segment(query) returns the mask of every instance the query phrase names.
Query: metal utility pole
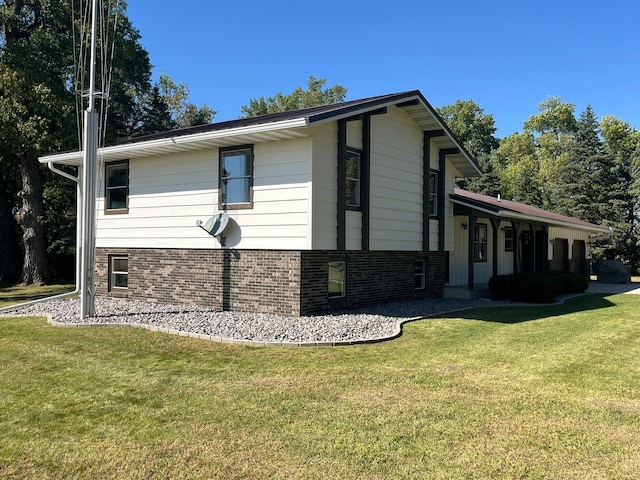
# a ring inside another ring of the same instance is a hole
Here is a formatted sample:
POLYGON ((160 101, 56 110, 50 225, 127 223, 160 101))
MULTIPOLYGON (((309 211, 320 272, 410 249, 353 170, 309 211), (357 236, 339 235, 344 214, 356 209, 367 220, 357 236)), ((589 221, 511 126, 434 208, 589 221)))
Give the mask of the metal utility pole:
POLYGON ((89 67, 90 71, 90 83, 88 93, 88 105, 84 115, 82 185, 82 227, 81 258, 80 280, 81 318, 91 317, 95 315, 95 292, 94 281, 95 261, 94 257, 95 247, 96 199, 98 133, 98 115, 95 109, 95 100, 97 95, 95 89, 96 63, 96 40, 97 8, 98 0, 92 0, 91 54, 89 67))

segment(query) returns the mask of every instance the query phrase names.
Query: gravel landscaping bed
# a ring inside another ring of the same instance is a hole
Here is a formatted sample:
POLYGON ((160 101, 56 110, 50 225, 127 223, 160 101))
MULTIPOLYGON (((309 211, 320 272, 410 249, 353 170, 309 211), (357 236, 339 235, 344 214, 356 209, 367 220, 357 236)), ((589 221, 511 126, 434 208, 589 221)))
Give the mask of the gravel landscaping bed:
POLYGON ((65 326, 98 325, 127 325, 221 341, 254 344, 324 344, 357 343, 392 338, 400 334, 401 324, 410 320, 488 304, 488 300, 448 299, 433 299, 388 303, 360 309, 338 312, 327 315, 299 317, 282 317, 268 314, 233 312, 223 312, 191 305, 164 304, 118 299, 105 299, 99 298, 95 300, 95 317, 80 319, 80 302, 78 298, 70 300, 53 300, 12 310, 4 315, 48 315, 51 324, 65 326))

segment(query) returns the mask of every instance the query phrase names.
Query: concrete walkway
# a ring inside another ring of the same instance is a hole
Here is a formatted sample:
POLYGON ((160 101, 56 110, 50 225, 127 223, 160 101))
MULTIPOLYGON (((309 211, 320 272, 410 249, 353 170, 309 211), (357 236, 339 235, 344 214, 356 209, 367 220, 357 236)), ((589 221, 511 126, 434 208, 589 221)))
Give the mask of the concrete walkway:
POLYGON ((640 283, 621 284, 603 283, 598 283, 595 281, 590 281, 588 289, 587 288, 586 293, 593 293, 616 294, 636 294, 640 295, 640 283))

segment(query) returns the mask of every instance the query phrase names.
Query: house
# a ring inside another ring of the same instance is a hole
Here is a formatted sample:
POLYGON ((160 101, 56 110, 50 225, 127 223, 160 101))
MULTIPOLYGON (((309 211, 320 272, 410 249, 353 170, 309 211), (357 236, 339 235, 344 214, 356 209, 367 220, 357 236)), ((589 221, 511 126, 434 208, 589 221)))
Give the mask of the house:
POLYGON ((455 234, 455 243, 451 253, 451 265, 446 293, 451 296, 474 296, 463 291, 480 293, 492 276, 526 271, 555 270, 571 271, 587 277, 590 273, 588 243, 590 233, 609 233, 608 228, 520 203, 470 192, 456 188, 448 197, 453 204, 455 234))
MULTIPOLYGON (((100 174, 97 208, 95 283, 97 295, 157 301, 200 304, 216 308, 299 316, 387 301, 444 296, 445 285, 464 284, 473 291, 477 283, 485 282, 492 271, 509 271, 501 227, 512 228, 512 268, 529 267, 528 243, 516 248, 516 238, 530 235, 537 246, 536 231, 546 231, 547 238, 580 239, 589 228, 561 220, 548 227, 552 219, 488 206, 489 202, 454 189, 454 178, 481 175, 477 164, 418 90, 252 118, 235 120, 162 133, 107 146, 99 150, 100 174)), ((82 166, 82 151, 43 157, 41 163, 82 166)), ((586 259, 586 244, 581 252, 569 254, 568 259, 586 259)))

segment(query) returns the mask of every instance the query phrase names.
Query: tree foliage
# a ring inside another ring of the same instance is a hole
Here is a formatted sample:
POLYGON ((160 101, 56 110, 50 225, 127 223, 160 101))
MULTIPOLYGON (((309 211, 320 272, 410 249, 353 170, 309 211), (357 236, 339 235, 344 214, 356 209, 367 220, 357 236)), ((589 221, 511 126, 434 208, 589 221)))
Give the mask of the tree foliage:
MULTIPOLYGON (((79 148, 79 115, 86 106, 82 91, 87 89, 87 66, 80 60, 88 58, 87 46, 77 38, 86 34, 87 23, 80 20, 88 2, 65 0, 1 0, 0 6, 0 156, 0 281, 21 281, 25 283, 45 283, 50 275, 70 275, 73 271, 75 200, 75 185, 47 171, 37 161, 41 155, 79 148)), ((98 109, 105 120, 102 126, 103 141, 109 143, 138 134, 142 130, 148 132, 209 121, 214 112, 206 107, 199 108, 187 102, 188 90, 184 84, 177 85, 166 77, 164 91, 151 85, 151 66, 148 54, 140 43, 140 35, 126 15, 126 1, 101 3, 104 32, 110 32, 109 41, 100 36, 98 54, 98 89, 108 94, 108 109, 106 99, 99 102, 98 109), (158 121, 164 116, 169 117, 166 123, 158 121), (163 109, 172 104, 177 110, 163 109), (168 92, 173 84, 177 92, 168 92)))
POLYGON ((310 107, 336 103, 343 101, 346 95, 347 89, 339 84, 322 90, 326 83, 326 78, 317 79, 313 76, 309 76, 306 90, 299 86, 290 94, 277 93, 274 97, 251 99, 248 105, 242 106, 242 117, 245 118, 288 111, 310 107))

